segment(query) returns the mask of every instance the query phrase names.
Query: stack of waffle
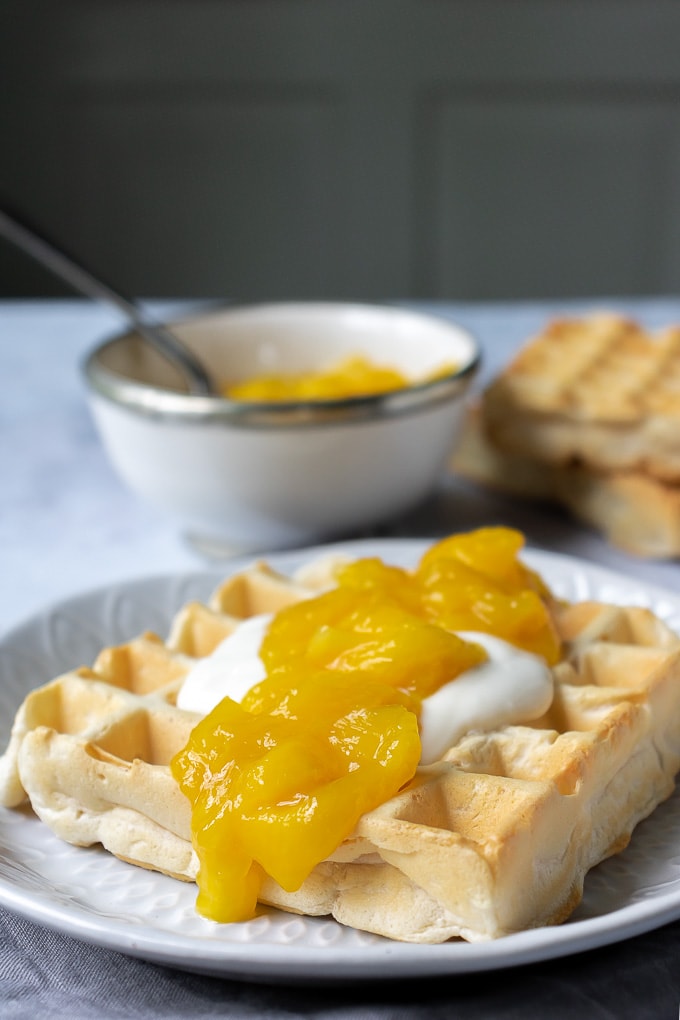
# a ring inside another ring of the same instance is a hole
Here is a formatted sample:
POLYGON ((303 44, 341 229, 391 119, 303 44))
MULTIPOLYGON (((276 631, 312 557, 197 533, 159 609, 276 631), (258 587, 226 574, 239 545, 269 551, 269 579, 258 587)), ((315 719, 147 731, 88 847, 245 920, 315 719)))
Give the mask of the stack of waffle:
MULTIPOLYGON (((262 902, 307 915, 332 915, 347 925, 406 941, 439 942, 458 935, 476 941, 565 919, 579 902, 587 869, 625 846, 635 825, 671 793, 680 763, 680 639, 649 611, 591 603, 555 607, 556 621, 565 643, 565 657, 554 669, 555 697, 548 714, 533 723, 466 735, 436 764, 422 768, 403 792, 361 818, 352 836, 314 870, 297 892, 287 894, 270 879, 264 886, 262 902)), ((208 604, 190 603, 177 614, 166 642, 151 633, 102 652, 92 666, 63 675, 31 693, 18 711, 8 747, 0 762, 0 804, 11 809, 27 802, 56 835, 76 845, 100 844, 125 861, 188 881, 196 879, 197 859, 191 845, 190 808, 172 778, 168 762, 184 745, 198 717, 176 707, 177 693, 190 666, 208 653, 243 619, 305 598, 329 581, 324 564, 289 579, 260 564, 222 584, 208 604)))
POLYGON ((615 315, 601 314, 582 319, 553 321, 543 333, 526 344, 506 369, 493 381, 469 413, 463 437, 453 456, 452 467, 460 474, 500 490, 532 498, 553 500, 567 507, 575 516, 601 530, 612 543, 635 555, 663 558, 680 556, 680 328, 671 328, 651 336, 638 325, 615 315))

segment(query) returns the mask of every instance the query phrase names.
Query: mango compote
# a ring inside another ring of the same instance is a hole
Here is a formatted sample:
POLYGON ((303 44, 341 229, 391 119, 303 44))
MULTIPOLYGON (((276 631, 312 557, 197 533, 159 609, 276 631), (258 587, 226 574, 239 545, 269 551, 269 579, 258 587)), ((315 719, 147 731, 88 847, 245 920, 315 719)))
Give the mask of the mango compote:
POLYGON ((424 592, 424 604, 429 618, 448 630, 477 630, 497 636, 518 647, 543 657, 551 666, 559 660, 560 644, 557 632, 546 604, 550 594, 542 579, 517 559, 525 541, 520 532, 509 528, 492 527, 452 536, 434 545, 423 557, 416 571, 416 577, 424 592))
POLYGON ((240 705, 227 697, 194 728, 188 743, 172 762, 173 775, 192 804, 192 834, 200 864, 197 910, 218 921, 245 920, 253 915, 264 875, 269 875, 290 892, 298 888, 313 868, 350 835, 361 815, 389 799, 414 777, 421 753, 418 720, 421 701, 487 657, 475 642, 462 640, 452 630, 485 631, 554 662, 559 657, 559 644, 544 598, 548 594, 539 578, 517 560, 523 537, 510 529, 492 528, 452 537, 432 546, 413 572, 386 565, 377 559, 360 559, 337 570, 337 587, 278 612, 269 626, 260 650, 267 676, 248 691, 240 705))
MULTIPOLYGON (((377 394, 398 390, 413 384, 414 380, 395 368, 378 364, 362 355, 352 355, 326 369, 296 374, 273 374, 256 376, 240 383, 228 384, 223 387, 223 395, 231 399, 245 401, 300 401, 333 400, 377 394)), ((429 381, 454 370, 454 365, 446 365, 421 381, 429 381)))

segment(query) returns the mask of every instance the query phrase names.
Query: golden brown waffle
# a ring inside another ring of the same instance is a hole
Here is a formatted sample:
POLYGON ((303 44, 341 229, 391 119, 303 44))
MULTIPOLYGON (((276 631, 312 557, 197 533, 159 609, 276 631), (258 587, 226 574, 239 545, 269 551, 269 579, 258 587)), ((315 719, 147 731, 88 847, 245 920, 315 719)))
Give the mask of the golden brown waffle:
POLYGON ((264 612, 274 612, 330 583, 333 560, 320 560, 301 582, 278 574, 262 561, 228 579, 216 589, 208 605, 189 603, 175 615, 166 643, 150 632, 121 646, 103 649, 92 667, 80 667, 29 693, 15 718, 8 747, 0 762, 0 805, 16 807, 28 799, 37 815, 60 837, 78 846, 99 843, 123 860, 192 881, 198 865, 190 841, 190 805, 172 778, 168 766, 172 756, 184 746, 199 716, 176 707, 177 695, 187 671, 197 659, 209 654, 243 619, 264 612))
POLYGON ((581 319, 561 319, 550 324, 543 333, 527 343, 511 363, 487 389, 484 396, 485 426, 493 442, 499 448, 553 464, 564 464, 575 460, 600 471, 636 471, 667 482, 680 482, 680 328, 669 328, 654 336, 644 331, 639 325, 615 315, 600 314, 581 319))
POLYGON ((542 462, 529 456, 503 449, 494 444, 485 429, 483 405, 477 404, 468 409, 460 439, 451 459, 451 469, 456 473, 495 490, 531 499, 553 502, 567 508, 573 516, 600 531, 613 544, 631 554, 652 558, 674 558, 680 556, 680 484, 674 485, 637 471, 600 471, 577 463, 553 464, 542 462))
MULTIPOLYGON (((362 818, 352 836, 291 895, 269 880, 263 891, 264 902, 307 914, 331 914, 345 924, 408 941, 437 942, 459 935, 472 940, 493 938, 515 930, 564 920, 580 899, 584 875, 592 865, 625 845, 635 824, 670 794, 680 763, 680 639, 648 611, 588 603, 556 609, 568 654, 555 670, 555 698, 548 715, 529 726, 512 726, 463 738, 437 764, 420 769, 414 781, 399 795, 362 818)), ((184 744, 197 717, 175 707, 177 691, 195 656, 209 653, 240 619, 303 598, 328 584, 331 566, 322 563, 289 581, 260 565, 224 584, 206 607, 193 602, 177 615, 167 642, 148 634, 119 647, 104 650, 93 665, 62 676, 29 695, 17 714, 9 747, 0 762, 0 804, 16 807, 28 798, 36 813, 61 837, 77 845, 99 843, 124 860, 192 881, 198 864, 191 846, 189 806, 172 779, 168 762, 184 744)))

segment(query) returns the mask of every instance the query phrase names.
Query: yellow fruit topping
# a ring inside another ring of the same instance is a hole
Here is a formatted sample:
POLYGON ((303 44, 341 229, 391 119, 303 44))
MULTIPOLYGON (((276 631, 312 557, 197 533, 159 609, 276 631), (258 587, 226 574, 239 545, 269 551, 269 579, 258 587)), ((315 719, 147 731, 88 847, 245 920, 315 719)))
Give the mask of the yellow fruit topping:
POLYGON ((459 638, 452 630, 485 631, 555 663, 560 645, 544 599, 548 594, 539 578, 517 560, 523 537, 510 529, 491 528, 449 538, 431 547, 413 572, 389 566, 374 558, 359 560, 339 568, 336 588, 286 608, 274 616, 259 651, 267 676, 248 691, 240 705, 226 697, 193 731, 186 747, 172 760, 173 775, 192 804, 192 834, 200 864, 197 910, 217 921, 243 920, 253 916, 264 876, 269 876, 291 892, 352 832, 361 815, 389 799, 414 777, 421 751, 418 722, 421 701, 487 657, 480 645, 459 638))
MULTIPOLYGON (((263 374, 239 383, 229 384, 223 387, 223 395, 234 400, 260 402, 304 401, 334 400, 388 392, 404 388, 418 381, 409 378, 402 372, 390 366, 380 365, 361 355, 353 355, 326 369, 297 374, 263 374)), ((453 366, 445 366, 420 381, 427 382, 454 370, 453 366)))
POLYGON ((554 665, 560 657, 560 641, 546 602, 550 594, 541 578, 517 559, 525 540, 519 531, 507 528, 490 527, 463 534, 454 535, 434 545, 424 556, 416 571, 416 578, 425 592, 424 601, 429 617, 446 630, 476 630, 491 634, 531 653, 542 656, 550 665, 554 665))

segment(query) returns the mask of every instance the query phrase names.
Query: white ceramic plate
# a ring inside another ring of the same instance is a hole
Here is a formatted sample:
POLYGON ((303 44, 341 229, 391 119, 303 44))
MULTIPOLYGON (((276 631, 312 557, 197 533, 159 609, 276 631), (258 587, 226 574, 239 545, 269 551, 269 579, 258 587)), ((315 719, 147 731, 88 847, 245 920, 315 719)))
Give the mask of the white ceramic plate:
MULTIPOLYGON (((403 944, 348 929, 331 920, 303 918, 271 910, 244 924, 219 925, 198 917, 194 909, 195 887, 124 864, 98 848, 74 848, 59 841, 29 812, 0 809, 0 901, 11 910, 78 938, 148 960, 189 970, 227 977, 289 982, 438 975, 490 970, 569 954, 625 939, 680 917, 680 795, 675 795, 639 826, 627 851, 595 868, 588 877, 583 902, 568 923, 474 944, 456 941, 434 946, 403 944)), ((74 666, 91 662, 103 645, 125 641, 146 628, 165 634, 172 615, 187 599, 207 597, 219 579, 214 573, 136 581, 75 598, 40 614, 0 642, 0 747, 4 749, 14 712, 29 689, 74 666)), ((566 556, 527 551, 525 559, 542 573, 556 593, 572 600, 587 598, 646 605, 680 632, 680 598, 566 556)), ((428 543, 410 540, 347 543, 337 547, 357 555, 377 555, 397 565, 412 565, 428 543)), ((273 565, 287 572, 317 553, 319 549, 269 556, 273 565)))

